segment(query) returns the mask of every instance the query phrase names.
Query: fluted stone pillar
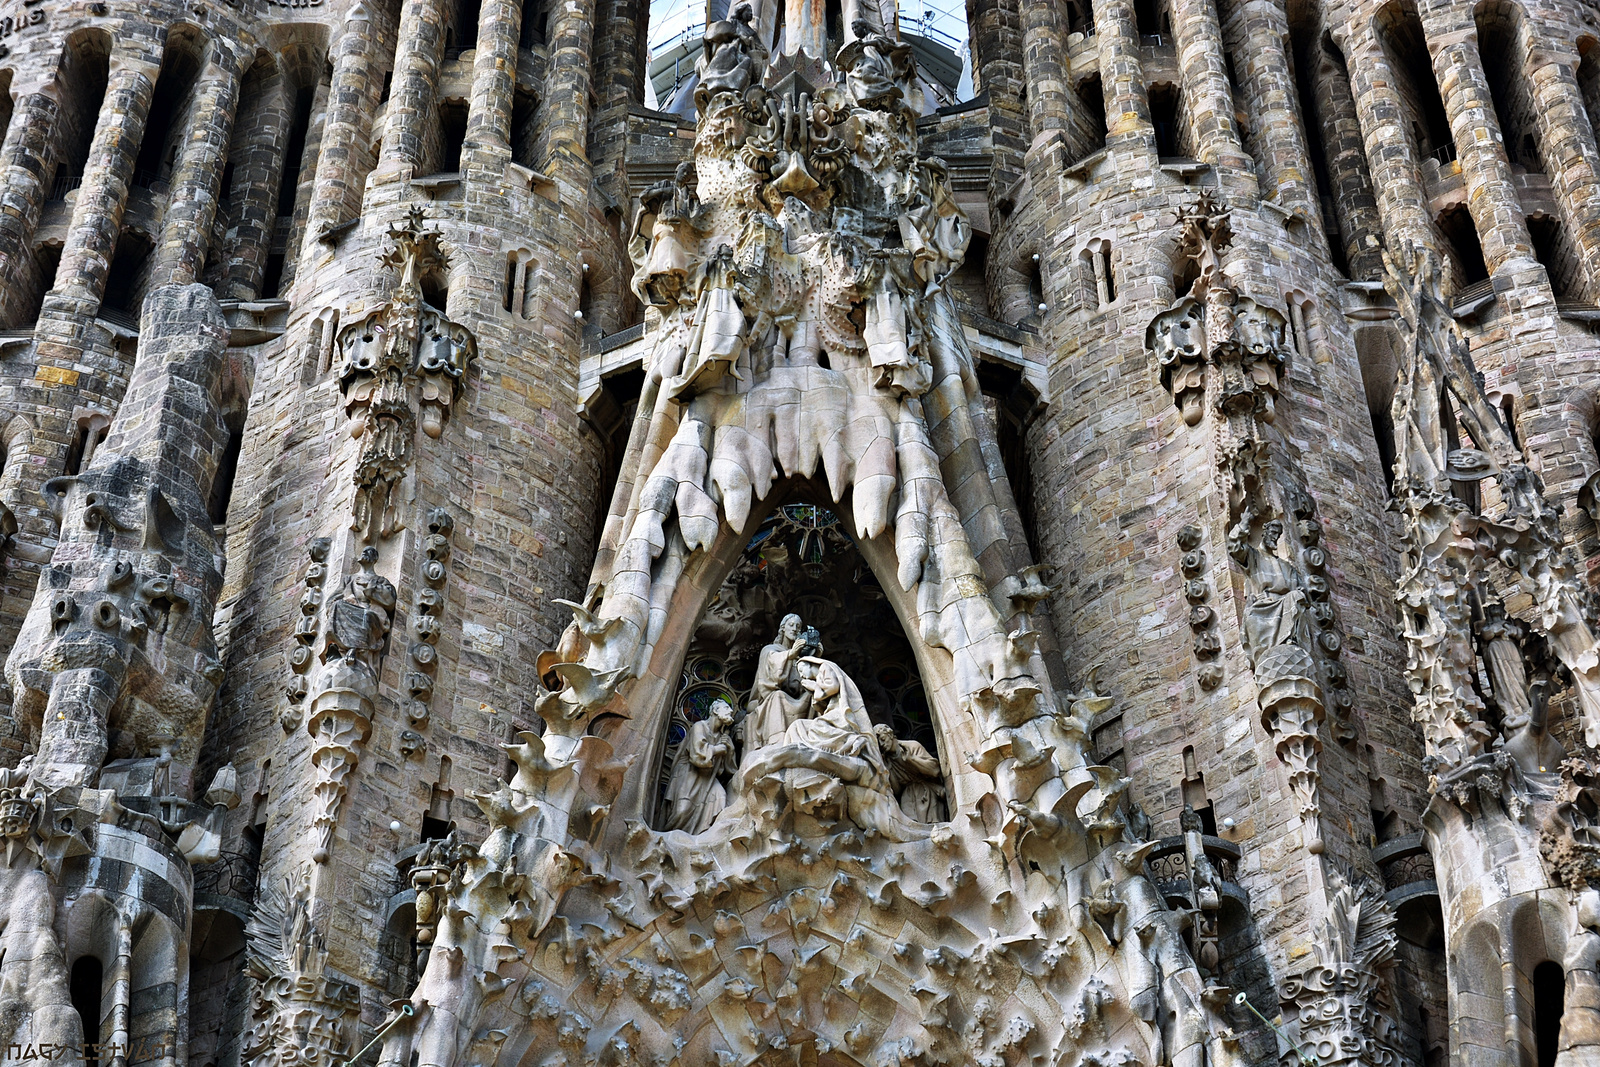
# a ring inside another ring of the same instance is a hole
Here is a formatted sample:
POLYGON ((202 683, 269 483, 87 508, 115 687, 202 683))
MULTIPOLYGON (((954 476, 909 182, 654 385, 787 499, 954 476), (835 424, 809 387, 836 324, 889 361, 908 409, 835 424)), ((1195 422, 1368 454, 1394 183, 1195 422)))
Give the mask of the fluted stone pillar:
POLYGON ((1143 151, 1153 159, 1156 155, 1155 133, 1150 114, 1148 95, 1140 52, 1136 18, 1131 0, 1101 0, 1095 7, 1096 34, 1099 50, 1099 66, 1105 102, 1108 147, 1125 151, 1143 151))
MULTIPOLYGON (((1361 123, 1349 78, 1330 56, 1323 55, 1312 72, 1314 116, 1307 116, 1308 125, 1314 120, 1320 132, 1335 213, 1338 222, 1345 259, 1354 280, 1379 280, 1382 270, 1381 253, 1367 242, 1367 238, 1381 236, 1382 222, 1367 162, 1361 123)), ((1308 130, 1309 137, 1319 135, 1308 130)))
POLYGON ((344 27, 334 49, 333 70, 306 229, 309 241, 316 242, 326 231, 356 216, 360 209, 362 171, 355 157, 368 151, 376 98, 375 83, 381 80, 374 71, 375 35, 372 14, 364 0, 360 0, 347 11, 344 27))
MULTIPOLYGON (((1293 63, 1284 46, 1288 36, 1287 18, 1281 0, 1245 0, 1232 15, 1243 47, 1234 56, 1244 59, 1239 73, 1245 106, 1256 134, 1253 140, 1261 157, 1258 162, 1263 183, 1262 194, 1290 211, 1303 211, 1310 220, 1321 218, 1306 140, 1296 116, 1297 92, 1293 75, 1293 63)), ((1315 118, 1307 115, 1308 126, 1315 118)))
POLYGON ((197 85, 183 147, 172 176, 170 198, 159 243, 151 287, 189 284, 200 279, 213 229, 224 159, 235 121, 241 75, 240 57, 219 48, 197 85))
POLYGON ((120 230, 134 168, 147 123, 159 61, 143 53, 114 53, 111 58, 107 90, 98 118, 64 246, 53 293, 97 305, 102 296, 120 230))
POLYGON ((1534 111, 1539 133, 1539 145, 1556 194, 1573 229, 1571 237, 1582 258, 1589 300, 1600 298, 1600 152, 1574 71, 1578 57, 1536 53, 1530 62, 1529 82, 1535 103, 1534 111))
POLYGON ((546 83, 546 126, 542 169, 564 187, 562 196, 586 196, 592 169, 586 151, 589 116, 590 69, 589 60, 593 31, 594 0, 566 0, 555 7, 550 22, 550 58, 546 83))
POLYGON ((509 150, 511 114, 513 105, 521 23, 521 5, 515 0, 482 0, 466 141, 469 147, 495 146, 509 150))
POLYGON ((1396 89, 1396 80, 1389 60, 1370 26, 1363 25, 1360 36, 1351 41, 1345 51, 1368 163, 1384 234, 1397 245, 1408 241, 1431 248, 1435 245, 1426 199, 1418 174, 1418 164, 1406 124, 1406 111, 1396 89))
POLYGON ((424 132, 436 103, 444 43, 446 14, 443 0, 406 0, 401 16, 391 92, 378 169, 385 178, 404 171, 416 177, 415 169, 422 161, 424 132))
POLYGON ((1483 70, 1475 32, 1463 30, 1438 43, 1433 60, 1448 120, 1452 129, 1467 196, 1467 204, 1477 230, 1485 262, 1492 276, 1513 260, 1528 266, 1534 255, 1520 198, 1515 187, 1486 76, 1483 70))
POLYGON ((55 166, 49 151, 59 117, 58 83, 53 80, 38 89, 19 93, 0 150, 0 325, 10 325, 9 316, 18 312, 11 304, 18 294, 18 274, 27 260, 29 245, 50 192, 55 166))
POLYGON ((1173 0, 1172 21, 1183 85, 1182 91, 1195 141, 1195 151, 1199 160, 1236 173, 1253 175, 1253 168, 1243 150, 1234 116, 1234 104, 1225 64, 1225 55, 1218 16, 1212 0, 1173 0))

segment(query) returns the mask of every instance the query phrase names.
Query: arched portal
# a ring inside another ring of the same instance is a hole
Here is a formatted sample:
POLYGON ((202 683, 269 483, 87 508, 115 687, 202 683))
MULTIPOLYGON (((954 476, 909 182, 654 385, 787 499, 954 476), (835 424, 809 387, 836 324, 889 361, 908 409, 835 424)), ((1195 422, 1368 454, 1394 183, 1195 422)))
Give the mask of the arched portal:
POLYGON ((666 792, 680 748, 695 723, 705 721, 715 700, 726 700, 741 716, 732 731, 741 757, 749 752, 751 740, 746 724, 752 712, 751 693, 762 648, 777 638, 782 620, 793 613, 815 634, 818 655, 837 662, 859 686, 873 724, 889 726, 900 740, 915 742, 943 763, 935 723, 914 650, 885 591, 845 523, 829 507, 793 501, 775 508, 760 524, 706 608, 687 648, 682 671, 666 716, 666 733, 658 783, 657 822, 664 816, 659 797, 666 792))

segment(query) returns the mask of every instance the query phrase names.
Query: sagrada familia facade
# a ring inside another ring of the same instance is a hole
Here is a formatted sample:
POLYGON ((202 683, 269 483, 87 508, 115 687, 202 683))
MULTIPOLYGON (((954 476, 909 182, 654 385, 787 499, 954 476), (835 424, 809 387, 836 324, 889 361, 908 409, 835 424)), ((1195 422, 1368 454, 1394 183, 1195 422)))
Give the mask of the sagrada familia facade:
POLYGON ((0 1058, 96 1067, 1313 1067, 1544 1067, 1600 1064, 1600 149, 1600 7, 1577 0, 969 0, 971 92, 955 92, 951 59, 889 0, 714 0, 671 59, 651 55, 643 0, 5 0, 0 29, 0 1058))

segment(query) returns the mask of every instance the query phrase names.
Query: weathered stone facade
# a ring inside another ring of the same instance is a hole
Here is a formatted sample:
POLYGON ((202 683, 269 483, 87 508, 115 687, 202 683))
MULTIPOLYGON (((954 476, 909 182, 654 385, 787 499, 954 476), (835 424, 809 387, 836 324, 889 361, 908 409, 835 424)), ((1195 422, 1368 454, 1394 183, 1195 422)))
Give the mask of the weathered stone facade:
POLYGON ((514 1067, 541 1064, 997 1064, 1600 1064, 1600 622, 1593 593, 1600 539, 1600 13, 1587 3, 971 0, 972 101, 935 109, 891 3, 711 3, 697 70, 673 114, 644 107, 649 13, 641 0, 19 0, 0 14, 0 640, 6 660, 0 739, 0 1043, 118 1067, 342 1064, 359 1050, 386 1067, 514 1067))

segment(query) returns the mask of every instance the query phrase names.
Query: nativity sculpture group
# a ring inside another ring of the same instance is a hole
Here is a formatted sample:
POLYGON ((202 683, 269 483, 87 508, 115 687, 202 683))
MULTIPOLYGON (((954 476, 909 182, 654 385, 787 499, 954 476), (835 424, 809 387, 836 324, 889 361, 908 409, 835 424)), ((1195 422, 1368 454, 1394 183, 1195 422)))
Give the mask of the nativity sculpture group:
POLYGON ((744 723, 744 762, 734 759, 735 710, 724 698, 713 702, 706 719, 692 724, 672 760, 664 801, 663 829, 703 833, 729 804, 724 782, 736 769, 748 768, 741 778, 756 779, 768 768, 788 768, 789 788, 804 810, 838 809, 841 799, 851 796, 850 815, 861 825, 891 835, 905 817, 919 823, 942 822, 944 789, 939 761, 921 742, 896 737, 891 726, 873 723, 858 686, 837 663, 820 657, 815 631, 805 629, 799 616, 791 613, 781 621, 777 639, 761 650, 744 723))
POLYGON ((634 291, 646 305, 647 377, 589 586, 555 650, 537 708, 546 728, 505 746, 516 773, 478 801, 491 831, 426 868, 430 954, 404 1011, 386 1021, 381 1067, 510 1067, 521 1064, 902 1064, 1223 1065, 1253 1061, 1233 1029, 1229 991, 1195 965, 1192 914, 1170 907, 1143 867, 1154 844, 1119 772, 1086 758, 1088 723, 1113 701, 1057 689, 1040 652, 1049 620, 1036 618, 1040 568, 993 517, 1010 507, 998 447, 948 285, 971 235, 940 160, 918 156, 916 80, 911 50, 867 12, 832 57, 768 56, 749 6, 709 25, 699 66, 693 159, 640 197, 630 229, 634 291), (791 615, 763 649, 744 708, 722 699, 673 746, 666 734, 697 621, 763 520, 782 502, 829 499, 905 628, 926 690, 938 741, 925 748, 872 721, 856 684, 791 615))

